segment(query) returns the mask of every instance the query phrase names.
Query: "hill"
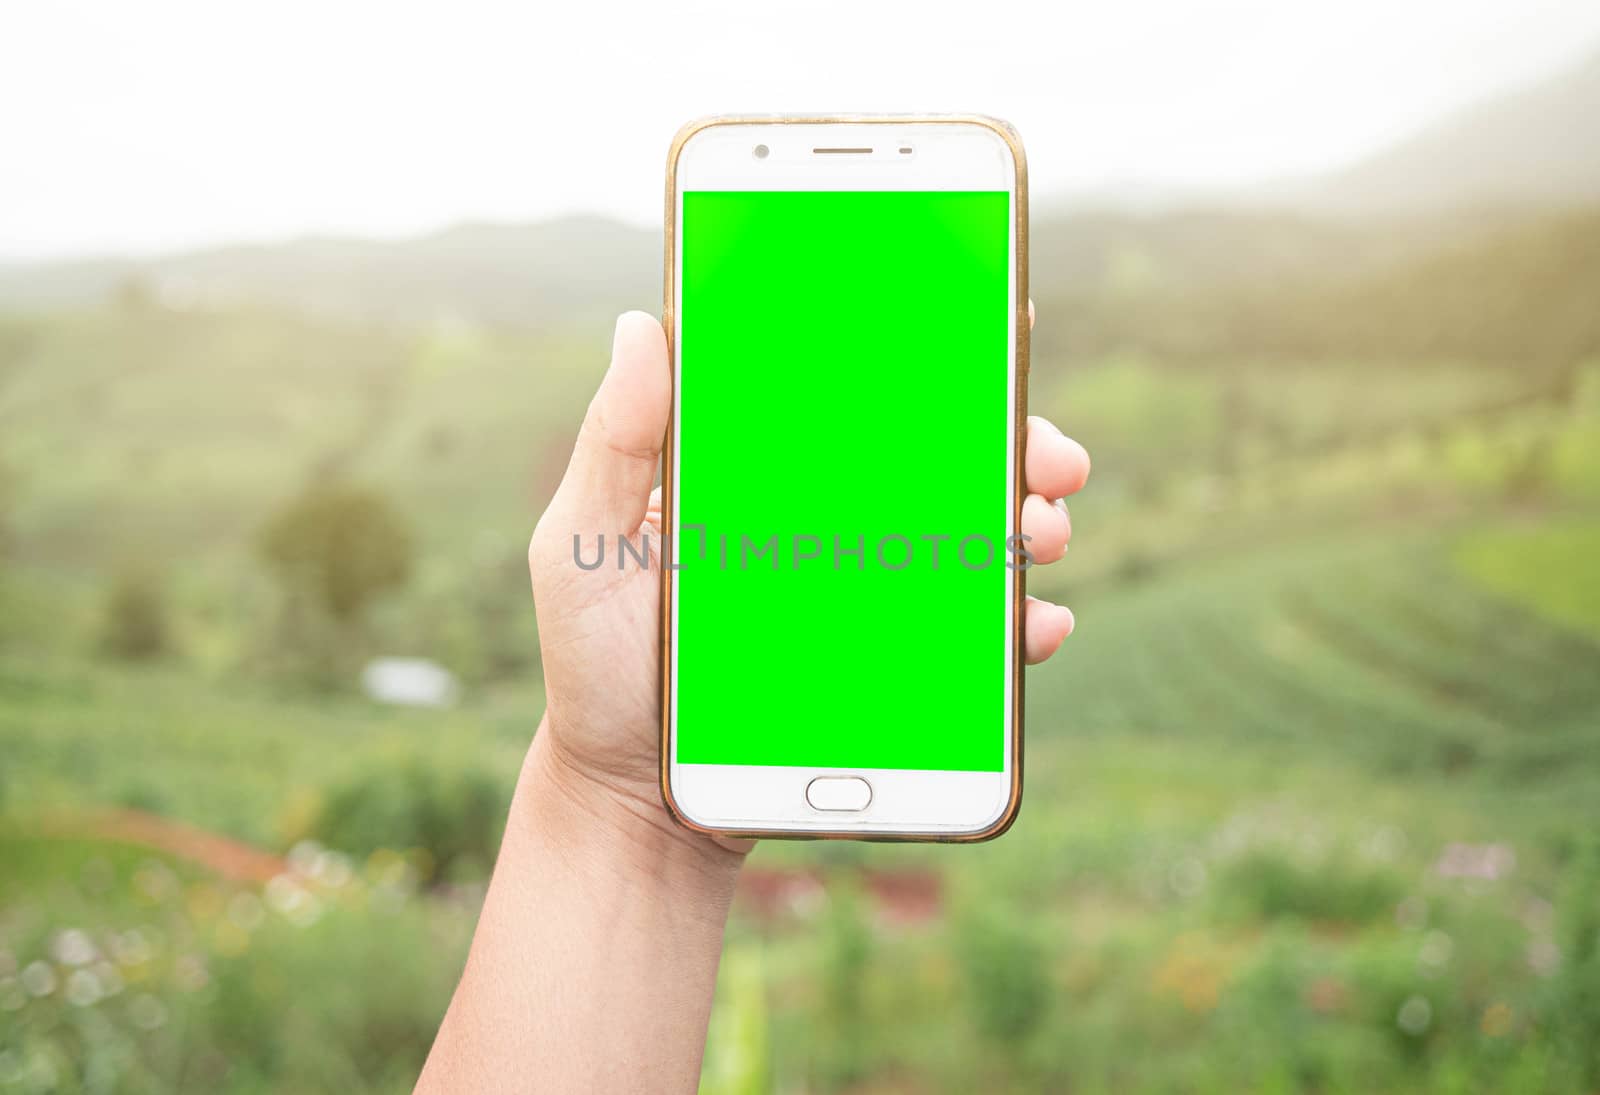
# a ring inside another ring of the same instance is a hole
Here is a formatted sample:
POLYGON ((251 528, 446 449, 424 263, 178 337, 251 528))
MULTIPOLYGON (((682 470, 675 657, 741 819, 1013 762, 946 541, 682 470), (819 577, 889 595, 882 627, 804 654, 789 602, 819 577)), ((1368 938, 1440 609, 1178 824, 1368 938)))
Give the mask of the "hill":
MULTIPOLYGON (((524 225, 466 225, 410 240, 307 239, 275 245, 234 246, 155 259, 98 259, 0 268, 0 315, 70 310, 128 295, 183 310, 257 305, 315 318, 414 328, 449 319, 503 327, 540 328, 603 320, 624 308, 660 309, 660 234, 596 216, 524 225)), ((1031 283, 1036 298, 1081 291, 1108 292, 1120 299, 1170 291, 1207 292, 1226 286, 1281 283, 1369 273, 1425 251, 1465 226, 1437 219, 1404 226, 1348 223, 1277 211, 1186 210, 1146 216, 1104 211, 1036 217, 1032 226, 1031 283)))
POLYGON ((1596 140, 1596 119, 1600 117, 1600 52, 1576 68, 1522 90, 1487 99, 1444 118, 1400 142, 1340 171, 1273 187, 1253 196, 1307 212, 1348 216, 1410 216, 1453 209, 1570 205, 1600 200, 1600 140, 1596 140))
MULTIPOLYGON (((1600 116, 1600 53, 1584 65, 1536 86, 1478 103, 1343 171, 1180 204, 1173 194, 1134 213, 1125 202, 1065 208, 1037 195, 1032 230, 1034 291, 1040 297, 1088 290, 1128 296, 1350 278, 1423 261, 1442 244, 1492 234, 1563 208, 1600 204, 1600 141, 1594 140, 1594 119, 1600 116)), ((121 292, 146 293, 177 306, 261 304, 319 317, 410 326, 451 319, 506 326, 536 327, 604 316, 627 307, 658 308, 660 234, 594 215, 527 224, 465 224, 409 240, 310 238, 276 244, 226 247, 150 259, 109 258, 0 266, 0 313, 52 310, 102 302, 121 292)))
POLYGON ((659 299, 660 235, 602 217, 579 216, 531 224, 466 224, 400 242, 317 237, 271 245, 231 246, 146 260, 114 258, 0 267, 0 311, 54 310, 103 301, 120 292, 141 292, 178 306, 264 304, 315 316, 409 325, 444 319, 465 319, 498 324, 541 325, 634 307, 653 308, 659 299))
POLYGON ((1173 361, 1224 361, 1253 358, 1470 360, 1488 364, 1536 363, 1565 366, 1600 352, 1600 315, 1592 305, 1600 296, 1600 207, 1523 219, 1487 219, 1443 237, 1420 225, 1407 237, 1281 217, 1215 218, 1211 227, 1191 228, 1194 218, 1171 216, 1151 224, 1101 222, 1106 245, 1098 275, 1080 258, 1081 277, 1037 280, 1033 294, 1043 310, 1070 321, 1040 327, 1039 350, 1083 359, 1131 350, 1173 361), (1209 233, 1218 246, 1224 232, 1251 243, 1211 256, 1207 245, 1175 247, 1186 232, 1209 233), (1238 259, 1239 271, 1227 269, 1226 255, 1238 259))

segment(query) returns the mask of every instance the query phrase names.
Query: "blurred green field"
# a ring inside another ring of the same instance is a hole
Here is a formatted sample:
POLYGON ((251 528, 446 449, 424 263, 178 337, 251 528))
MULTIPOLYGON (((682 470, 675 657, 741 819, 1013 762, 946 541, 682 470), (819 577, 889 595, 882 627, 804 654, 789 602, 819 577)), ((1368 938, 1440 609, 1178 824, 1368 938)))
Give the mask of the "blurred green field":
MULTIPOLYGON (((1361 536, 1299 552, 1275 551, 1086 595, 1075 656, 1031 678, 1027 805, 1007 839, 975 849, 767 845, 755 869, 821 873, 834 897, 776 911, 741 906, 732 931, 706 1090, 760 1090, 770 1075, 804 1090, 1236 1089, 1242 1076, 1265 1089, 1547 1089, 1576 1081, 1595 1012, 1573 1012, 1595 970, 1562 966, 1597 876, 1582 858, 1600 775, 1594 756, 1595 644, 1477 585, 1450 561, 1471 528, 1421 529, 1376 549, 1361 536), (872 878, 937 877, 938 912, 909 921, 862 892, 872 878), (1491 878, 1449 876, 1452 845, 1474 854, 1504 874, 1491 878), (1407 1006, 1428 1021, 1414 1033, 1396 1024, 1407 1006)), ((49 835, 65 814, 123 801, 284 850, 296 807, 356 771, 391 768, 404 752, 487 762, 509 783, 538 705, 535 692, 490 695, 447 714, 386 713, 352 701, 286 701, 110 667, 94 674, 15 660, 4 677, 9 809, 4 900, 18 1067, 89 1079, 90 1068, 114 1069, 127 1090, 165 1090, 175 1074, 239 1089, 404 1088, 423 1053, 471 929, 475 887, 426 888, 382 853, 354 861, 355 878, 339 882, 304 843, 273 886, 230 883, 182 861, 79 834, 49 835), (22 999, 23 971, 43 960, 65 986, 78 967, 54 958, 70 931, 84 932, 113 964, 115 994, 75 1007, 58 992, 22 999), (166 948, 127 969, 114 956, 131 931, 166 948), (272 894, 292 884, 317 900, 314 918, 272 894)))
MULTIPOLYGON (((1051 343, 1050 324, 1072 325, 1076 298, 1044 287, 1032 404, 1086 442, 1096 459, 1067 562, 1033 577, 1033 589, 1073 605, 1080 625, 1062 658, 1029 674, 1026 802, 1005 839, 975 848, 768 843, 755 852, 733 917, 704 1077, 707 1092, 1594 1090, 1600 1081, 1600 413, 1600 348, 1481 358, 1396 337, 1394 352, 1176 346, 1051 343)), ((522 561, 527 534, 555 482, 606 351, 605 331, 442 322, 380 326, 238 305, 178 308, 132 290, 100 306, 0 320, 0 1091, 395 1091, 410 1087, 457 975, 516 770, 541 711, 537 642, 522 561), (309 646, 339 657, 295 660, 293 606, 262 554, 261 529, 311 483, 356 483, 391 505, 414 542, 405 580, 309 646), (374 654, 427 655, 459 675, 462 701, 441 711, 384 708, 361 696, 355 672, 374 654)))

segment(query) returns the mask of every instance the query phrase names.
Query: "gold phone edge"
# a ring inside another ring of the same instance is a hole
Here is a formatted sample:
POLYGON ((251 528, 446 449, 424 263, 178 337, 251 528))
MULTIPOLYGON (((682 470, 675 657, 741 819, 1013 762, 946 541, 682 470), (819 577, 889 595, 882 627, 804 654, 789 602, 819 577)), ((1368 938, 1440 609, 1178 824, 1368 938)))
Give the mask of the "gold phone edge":
MULTIPOLYGON (((676 376, 674 329, 677 164, 684 145, 696 134, 713 126, 761 124, 974 124, 995 132, 1009 146, 1015 166, 1015 276, 1017 288, 1013 508, 1010 533, 1020 532, 1027 417, 1030 334, 1028 319, 1028 205, 1026 160, 1021 138, 1008 122, 978 114, 922 115, 717 115, 690 121, 676 133, 668 153, 665 190, 663 323, 672 371, 676 376)), ((1013 598, 1012 657, 1012 779, 1007 807, 996 821, 980 830, 965 833, 825 831, 778 829, 737 829, 706 826, 687 818, 673 797, 670 779, 670 680, 668 660, 671 626, 671 588, 663 551, 659 597, 660 617, 659 669, 661 698, 660 787, 666 810, 681 827, 709 836, 758 839, 849 840, 884 842, 975 843, 996 839, 1012 826, 1020 810, 1022 796, 1024 685, 1023 631, 1026 594, 1026 571, 1017 571, 1013 598)), ((663 447, 662 508, 664 526, 672 512, 674 415, 670 415, 663 447)))

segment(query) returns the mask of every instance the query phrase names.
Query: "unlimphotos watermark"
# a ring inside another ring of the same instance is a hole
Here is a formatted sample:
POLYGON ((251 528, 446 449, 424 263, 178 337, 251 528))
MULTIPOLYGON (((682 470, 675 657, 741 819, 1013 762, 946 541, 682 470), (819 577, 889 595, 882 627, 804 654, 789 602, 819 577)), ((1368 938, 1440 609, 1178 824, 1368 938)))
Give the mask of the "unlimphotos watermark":
MULTIPOLYGON (((877 536, 870 545, 864 533, 851 538, 838 535, 774 534, 764 538, 723 534, 712 536, 703 525, 684 524, 684 533, 697 532, 693 554, 686 560, 674 553, 671 534, 660 535, 660 557, 669 571, 710 563, 718 570, 784 569, 821 568, 866 570, 869 564, 886 571, 902 571, 925 560, 930 571, 950 562, 967 570, 980 571, 997 564, 1013 570, 1029 570, 1035 559, 1026 546, 1031 538, 1024 534, 1012 534, 996 539, 980 534, 959 537, 946 533, 877 536)), ((625 571, 630 564, 647 570, 656 556, 650 532, 641 532, 638 537, 598 534, 587 547, 583 535, 573 534, 573 561, 580 569, 594 572, 607 564, 609 543, 614 568, 625 571)))

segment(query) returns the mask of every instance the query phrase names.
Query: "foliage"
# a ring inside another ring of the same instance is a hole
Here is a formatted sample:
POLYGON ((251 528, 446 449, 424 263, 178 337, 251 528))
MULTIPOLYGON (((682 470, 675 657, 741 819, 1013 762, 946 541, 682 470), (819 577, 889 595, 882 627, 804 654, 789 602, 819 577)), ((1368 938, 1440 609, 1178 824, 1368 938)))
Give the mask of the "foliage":
POLYGON ((1559 953, 1560 971, 1553 983, 1545 1018, 1561 1041, 1565 1059, 1575 1084, 1589 1090, 1600 1085, 1600 840, 1590 833, 1570 868, 1559 908, 1559 953))
POLYGON ((462 768, 491 771, 502 798, 513 786, 543 699, 535 681, 491 695, 473 712, 394 709, 328 693, 281 692, 255 680, 206 681, 171 661, 138 664, 32 660, 14 654, 0 661, 0 773, 5 773, 11 804, 25 816, 67 811, 88 813, 107 803, 143 806, 256 845, 285 849, 310 831, 329 789, 359 784, 363 773, 384 773, 392 787, 407 760, 446 771, 462 768))
POLYGON ((171 643, 170 609, 165 587, 160 578, 149 569, 126 569, 116 577, 106 595, 102 641, 103 648, 113 656, 128 660, 146 659, 166 653, 171 643))
POLYGON ((314 485, 293 500, 262 529, 260 540, 261 553, 291 597, 306 597, 336 621, 347 624, 357 619, 375 597, 402 584, 410 572, 412 547, 407 529, 389 499, 373 489, 335 483, 314 485))
POLYGON ((311 826, 311 833, 329 846, 363 856, 382 848, 423 849, 432 875, 451 880, 486 877, 499 845, 508 803, 509 785, 506 780, 483 768, 445 767, 413 757, 371 767, 331 790, 311 826))
POLYGON ((1600 640, 1600 565, 1600 523, 1565 522, 1526 527, 1508 527, 1480 530, 1463 539, 1456 549, 1455 560, 1461 569, 1488 588, 1600 640))
POLYGON ((1364 924, 1389 916, 1405 891, 1402 881, 1389 872, 1369 867, 1363 868, 1329 860, 1306 864, 1275 851, 1257 850, 1226 864, 1221 872, 1219 891, 1220 910, 1226 918, 1238 917, 1277 922, 1300 920, 1339 924, 1364 924))
POLYGON ((187 1088, 254 1092, 268 1090, 333 1091, 357 1086, 410 1087, 429 1043, 465 949, 464 917, 441 931, 437 916, 400 880, 347 872, 332 884, 290 870, 262 888, 217 879, 184 863, 108 841, 42 841, 6 832, 0 842, 7 868, 0 893, 12 913, 0 941, 0 1088, 27 1090, 109 1090, 155 1093, 187 1088))
POLYGON ((968 912, 956 920, 952 942, 953 953, 960 965, 967 1008, 980 1035, 1009 1051, 1025 1040, 1045 1021, 1051 990, 1048 954, 1026 915, 1004 907, 986 906, 968 912))
POLYGON ((859 1078, 866 1070, 871 1039, 867 1026, 868 1016, 867 996, 874 952, 872 933, 861 893, 849 876, 841 873, 829 894, 823 931, 821 976, 822 1014, 827 1018, 823 1040, 828 1050, 815 1062, 820 1078, 830 1086, 841 1086, 859 1078))
POLYGON ((771 1019, 766 1001, 766 978, 760 945, 733 945, 722 958, 716 1004, 711 1022, 700 1090, 701 1095, 759 1095, 770 1090, 772 1078, 768 1030, 771 1019))

